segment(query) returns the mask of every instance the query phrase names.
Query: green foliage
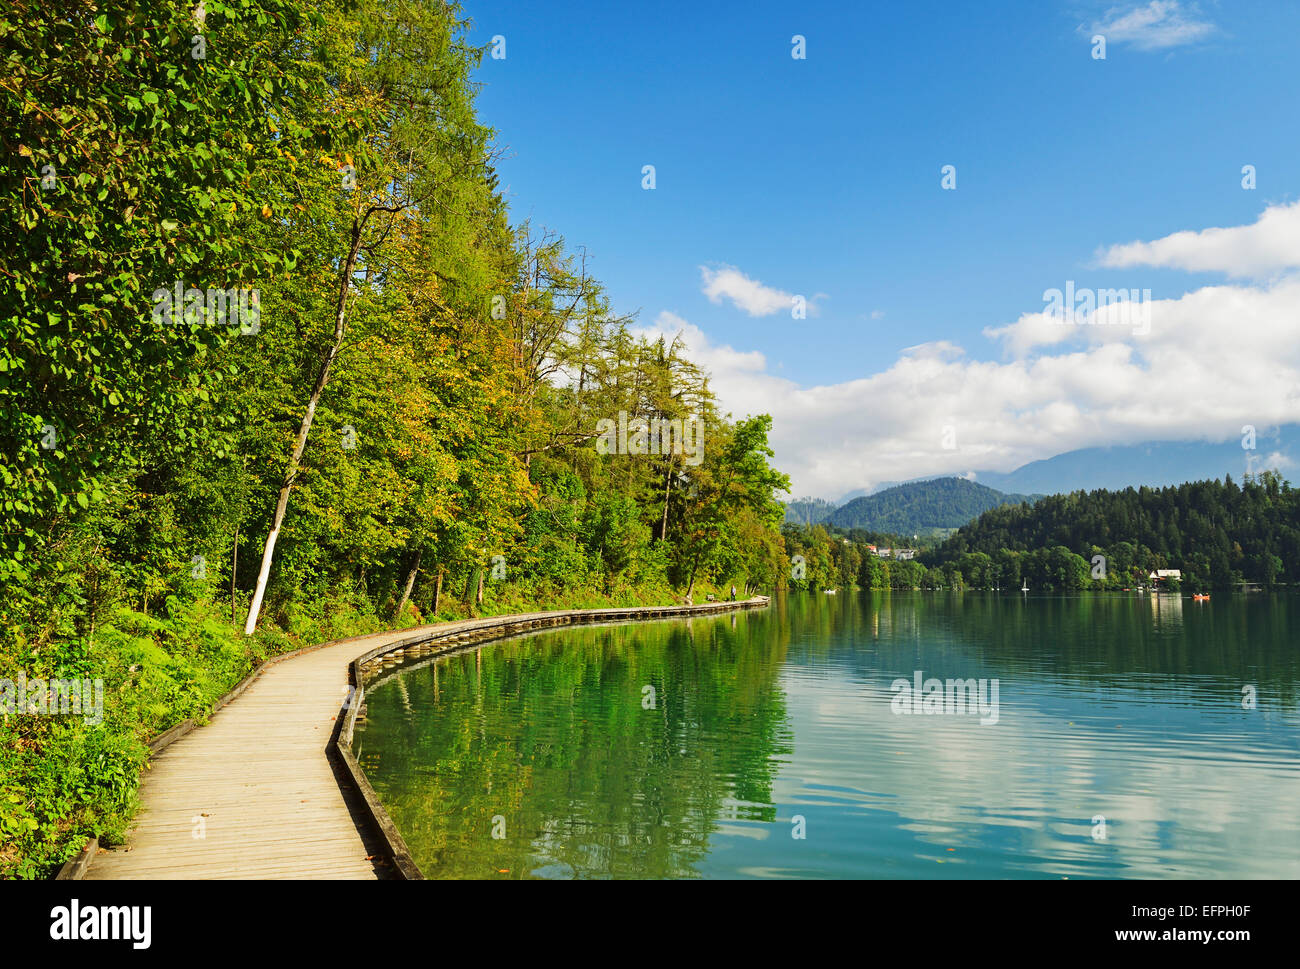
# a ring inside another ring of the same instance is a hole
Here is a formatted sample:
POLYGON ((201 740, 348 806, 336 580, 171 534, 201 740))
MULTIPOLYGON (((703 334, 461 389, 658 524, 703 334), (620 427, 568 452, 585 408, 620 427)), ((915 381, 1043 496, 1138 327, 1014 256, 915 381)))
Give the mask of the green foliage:
POLYGON ((493 133, 476 117, 472 73, 481 56, 456 5, 330 0, 211 0, 201 28, 188 5, 149 0, 47 4, 16 0, 1 15, 5 149, 0 161, 0 215, 10 244, 0 255, 0 586, 0 677, 82 676, 105 681, 105 720, 20 714, 0 723, 0 875, 43 876, 94 833, 122 836, 149 738, 190 716, 197 719, 260 660, 294 647, 391 626, 479 613, 663 602, 780 582, 785 560, 776 495, 789 481, 768 466, 770 418, 720 416, 706 378, 673 341, 635 339, 585 264, 556 234, 512 224, 493 169, 493 133), (597 423, 623 413, 648 421, 699 422, 699 449, 603 454, 595 446, 597 423), (156 315, 158 296, 183 288, 257 291, 256 326, 156 315), (239 635, 274 526, 278 525, 259 628, 239 635))
POLYGON ((240 226, 262 202, 249 191, 250 179, 267 156, 296 143, 305 131, 274 129, 278 104, 298 95, 305 81, 290 70, 289 41, 304 24, 294 4, 275 0, 217 5, 204 31, 214 56, 192 58, 193 16, 184 4, 141 0, 102 13, 88 0, 51 5, 17 0, 0 17, 5 79, 0 86, 6 148, 0 159, 0 216, 11 243, 0 254, 0 304, 6 324, 0 346, 0 578, 26 579, 28 562, 40 555, 50 520, 77 516, 105 498, 106 474, 153 457, 182 456, 213 427, 208 374, 213 349, 233 337, 231 327, 166 324, 153 319, 154 291, 174 286, 229 286, 284 264, 283 251, 257 250, 240 226))
MULTIPOLYGON (((971 553, 997 556, 1004 562, 1019 552, 1023 562, 1020 571, 1034 587, 1115 589, 1149 583, 1148 574, 1159 569, 1181 569, 1181 588, 1192 591, 1231 587, 1245 580, 1269 589, 1280 583, 1300 583, 1300 495, 1273 472, 1265 472, 1238 487, 1230 478, 1181 484, 1175 487, 1082 492, 1046 497, 1029 506, 1010 506, 991 510, 963 528, 934 552, 929 564, 963 563, 971 553), (1079 562, 1041 559, 1042 549, 1068 549, 1086 565, 1084 579, 1078 579, 1079 562), (1092 578, 1094 556, 1105 557, 1105 578, 1092 578)), ((1004 588, 1013 577, 1002 575, 1004 588)))

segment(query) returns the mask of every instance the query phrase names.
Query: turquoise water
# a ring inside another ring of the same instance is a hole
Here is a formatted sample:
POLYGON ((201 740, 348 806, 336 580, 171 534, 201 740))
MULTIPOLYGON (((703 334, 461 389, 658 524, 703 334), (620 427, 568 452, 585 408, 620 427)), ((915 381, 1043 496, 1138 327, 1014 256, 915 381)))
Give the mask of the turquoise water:
POLYGON ((1297 600, 1283 597, 1216 597, 1209 603, 1169 598, 842 593, 836 597, 790 594, 764 610, 712 618, 556 630, 497 643, 389 673, 367 692, 368 719, 356 734, 361 762, 428 877, 1207 878, 1300 877, 1300 652, 1296 644, 1297 600), (912 682, 927 679, 984 681, 985 711, 912 712, 894 681, 912 682))

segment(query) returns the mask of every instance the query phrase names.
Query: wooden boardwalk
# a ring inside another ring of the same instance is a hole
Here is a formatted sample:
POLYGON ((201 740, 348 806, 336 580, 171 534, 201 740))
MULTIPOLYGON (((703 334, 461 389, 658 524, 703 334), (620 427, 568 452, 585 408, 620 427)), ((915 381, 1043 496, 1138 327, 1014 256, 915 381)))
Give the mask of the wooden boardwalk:
MULTIPOLYGON (((373 650, 407 641, 441 643, 412 647, 419 652, 559 623, 678 618, 767 605, 766 597, 693 606, 561 611, 443 623, 404 630, 382 632, 320 647, 270 665, 204 725, 175 740, 151 758, 139 789, 140 810, 124 846, 96 851, 83 876, 88 879, 372 879, 400 875, 385 858, 394 857, 391 841, 371 813, 356 783, 329 751, 348 690, 349 664, 373 650)), ((385 661, 378 658, 368 669, 378 669, 385 661)))
POLYGON ((354 799, 339 782, 327 750, 347 689, 349 661, 371 650, 411 635, 410 629, 376 634, 314 650, 267 668, 238 698, 215 714, 207 725, 190 732, 153 757, 140 785, 140 811, 125 847, 97 852, 85 877, 89 879, 315 879, 376 879, 383 870, 366 856, 383 857, 369 838, 354 799))

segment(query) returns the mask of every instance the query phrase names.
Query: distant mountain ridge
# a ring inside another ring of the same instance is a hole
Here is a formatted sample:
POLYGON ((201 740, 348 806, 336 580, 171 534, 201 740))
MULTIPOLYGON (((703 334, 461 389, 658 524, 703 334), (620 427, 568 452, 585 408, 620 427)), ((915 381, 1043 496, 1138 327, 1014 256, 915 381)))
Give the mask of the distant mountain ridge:
MULTIPOLYGON (((1113 490, 1144 486, 1158 488, 1231 476, 1240 482, 1248 471, 1278 470, 1284 479, 1290 477, 1300 458, 1300 450, 1293 446, 1300 438, 1300 425, 1290 424, 1277 427, 1258 427, 1255 450, 1244 450, 1240 436, 1221 442, 1181 441, 1159 441, 1073 450, 1026 464, 1010 472, 975 471, 967 478, 1005 493, 1034 494, 1066 494, 1074 491, 1113 490)), ((838 498, 841 506, 860 496, 872 496, 895 486, 948 476, 929 476, 910 480, 880 482, 870 488, 857 488, 838 498)))
MULTIPOLYGON (((1240 482, 1249 471, 1278 470, 1284 479, 1296 464, 1291 442, 1300 441, 1300 424, 1258 429, 1255 450, 1244 449, 1240 437, 1223 442, 1159 442, 1079 449, 1024 465, 1011 472, 974 472, 962 479, 945 476, 924 477, 903 482, 889 481, 851 491, 836 503, 808 497, 787 505, 786 521, 812 524, 834 520, 836 513, 865 498, 873 498, 900 488, 944 480, 966 480, 1012 499, 1102 489, 1120 491, 1128 487, 1170 487, 1190 482, 1220 479, 1227 475, 1240 482)), ((967 519, 954 526, 932 525, 927 528, 952 528, 966 523, 967 519)), ((904 534, 920 533, 918 528, 893 532, 904 534)))
POLYGON ((1037 496, 1006 494, 989 487, 962 478, 950 477, 901 484, 870 495, 858 497, 838 508, 825 512, 830 503, 805 500, 787 505, 786 522, 823 523, 846 529, 863 529, 868 531, 901 535, 919 534, 961 527, 991 508, 1034 501, 1037 496), (824 512, 819 519, 812 516, 818 511, 824 512))
POLYGON ((1008 473, 976 472, 975 480, 1001 490, 1055 494, 1103 489, 1117 491, 1130 487, 1170 487, 1191 482, 1222 479, 1228 474, 1240 482, 1248 471, 1278 470, 1284 478, 1294 463, 1289 444, 1300 438, 1300 426, 1288 425, 1278 428, 1259 428, 1254 450, 1245 450, 1239 437, 1220 443, 1194 442, 1151 442, 1135 445, 1087 448, 1068 452, 1044 460, 1032 462, 1008 473))

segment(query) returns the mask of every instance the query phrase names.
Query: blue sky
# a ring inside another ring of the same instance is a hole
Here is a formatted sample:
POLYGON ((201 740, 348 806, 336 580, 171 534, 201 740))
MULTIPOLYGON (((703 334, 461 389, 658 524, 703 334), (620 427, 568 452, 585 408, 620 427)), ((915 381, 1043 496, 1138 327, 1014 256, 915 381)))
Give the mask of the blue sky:
POLYGON ((795 492, 834 496, 881 480, 1012 467, 1078 447, 1162 439, 1226 439, 1245 422, 1264 427, 1298 419, 1300 361, 1284 347, 1286 304, 1300 259, 1300 164, 1300 5, 1282 2, 1008 3, 477 3, 468 2, 475 43, 505 37, 505 58, 483 60, 479 115, 499 130, 500 170, 515 220, 530 218, 588 249, 617 309, 664 333, 682 330, 733 412, 771 411, 779 464, 795 478, 795 492), (1151 332, 1124 327, 1041 330, 1045 289, 1077 287, 1150 289, 1151 332), (787 306, 795 293, 813 302, 807 319, 793 320, 787 306), (1239 226, 1237 237, 1173 236, 1239 226), (944 165, 956 167, 956 190, 940 188, 944 165), (806 37, 806 60, 790 57, 795 34, 806 37), (642 189, 642 165, 655 165, 656 188, 642 189), (1256 189, 1242 189, 1242 166, 1255 165, 1256 189), (1233 330, 1243 315, 1256 323, 1244 340, 1233 330), (1106 36, 1106 59, 1093 58, 1095 34, 1106 36), (1184 394, 1194 407, 1169 406, 1184 394))

